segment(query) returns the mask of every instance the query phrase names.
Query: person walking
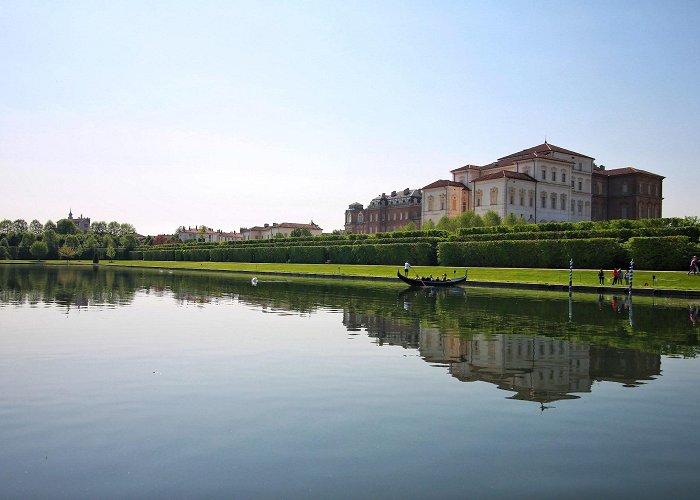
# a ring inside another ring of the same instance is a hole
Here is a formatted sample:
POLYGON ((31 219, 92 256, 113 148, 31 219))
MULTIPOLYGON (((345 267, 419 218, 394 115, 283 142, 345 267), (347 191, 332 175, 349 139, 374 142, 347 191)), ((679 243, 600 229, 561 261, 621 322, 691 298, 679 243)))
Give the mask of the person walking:
POLYGON ((612 284, 613 286, 617 284, 618 275, 617 272, 617 268, 613 268, 612 273, 612 284))
POLYGON ((605 279, 605 274, 602 268, 599 272, 598 274, 599 282, 600 285, 604 285, 605 279))
POLYGON ((405 275, 406 276, 408 276, 410 268, 411 267, 409 262, 407 260, 404 265, 405 275))
POLYGON ((688 275, 693 274, 698 274, 700 271, 698 267, 698 261, 697 256, 694 255, 691 260, 690 263, 690 267, 688 273, 688 275))

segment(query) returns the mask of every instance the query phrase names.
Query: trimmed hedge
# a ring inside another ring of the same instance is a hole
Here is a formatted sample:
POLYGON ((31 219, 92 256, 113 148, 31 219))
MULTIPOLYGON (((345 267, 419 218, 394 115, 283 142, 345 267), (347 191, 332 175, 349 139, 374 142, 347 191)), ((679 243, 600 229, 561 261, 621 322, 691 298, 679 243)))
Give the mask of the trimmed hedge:
POLYGON ((601 268, 624 263, 626 256, 625 248, 615 239, 600 239, 555 240, 503 241, 471 242, 447 242, 438 244, 438 265, 447 266, 515 267, 544 268, 568 268, 570 259, 574 258, 574 263, 577 268, 601 268))
POLYGON ((630 256, 634 257, 635 268, 655 270, 679 270, 686 269, 691 256, 697 246, 690 243, 688 236, 676 236, 672 237, 639 237, 631 238, 626 245, 630 256))

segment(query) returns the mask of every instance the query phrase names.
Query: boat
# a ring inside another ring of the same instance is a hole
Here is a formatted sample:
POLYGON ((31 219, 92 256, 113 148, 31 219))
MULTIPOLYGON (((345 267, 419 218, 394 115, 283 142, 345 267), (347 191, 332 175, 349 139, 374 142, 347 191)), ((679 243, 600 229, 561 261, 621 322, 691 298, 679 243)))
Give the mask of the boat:
POLYGON ((428 280, 417 278, 410 278, 401 274, 401 270, 397 270, 397 277, 402 281, 412 286, 417 287, 448 287, 456 285, 465 282, 467 278, 466 274, 462 277, 443 281, 441 280, 428 280))

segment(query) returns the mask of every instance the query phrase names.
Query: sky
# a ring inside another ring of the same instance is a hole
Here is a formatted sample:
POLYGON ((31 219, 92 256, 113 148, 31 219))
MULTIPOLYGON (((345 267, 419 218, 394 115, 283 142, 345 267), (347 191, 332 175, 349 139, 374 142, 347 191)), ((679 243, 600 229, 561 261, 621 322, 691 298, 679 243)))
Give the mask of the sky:
POLYGON ((142 234, 172 233, 180 226, 206 226, 227 231, 269 223, 314 221, 327 232, 344 227, 344 212, 352 202, 366 203, 379 194, 451 178, 450 170, 468 164, 484 164, 545 141, 590 156, 607 169, 630 166, 664 175, 663 217, 699 215, 700 103, 700 2, 694 1, 350 1, 42 1, 0 0, 0 219, 59 220, 72 211, 96 221, 128 222, 142 234))

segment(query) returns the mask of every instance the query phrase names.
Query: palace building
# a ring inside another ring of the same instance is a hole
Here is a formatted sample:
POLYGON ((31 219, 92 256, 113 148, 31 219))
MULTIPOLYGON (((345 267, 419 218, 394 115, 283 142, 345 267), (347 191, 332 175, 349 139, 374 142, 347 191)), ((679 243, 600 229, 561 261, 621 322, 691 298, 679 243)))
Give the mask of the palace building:
POLYGON ((399 230, 411 221, 420 229, 428 220, 436 223, 444 216, 454 217, 468 211, 483 215, 491 210, 504 219, 511 214, 530 223, 553 222, 574 222, 596 220, 653 218, 661 217, 663 176, 630 167, 609 170, 596 166, 593 157, 545 142, 541 144, 500 158, 489 164, 480 166, 468 164, 451 171, 452 179, 435 181, 418 190, 407 189, 400 193, 384 194, 373 199, 366 209, 359 203, 351 204, 345 214, 345 230, 354 233, 372 233, 399 230))

